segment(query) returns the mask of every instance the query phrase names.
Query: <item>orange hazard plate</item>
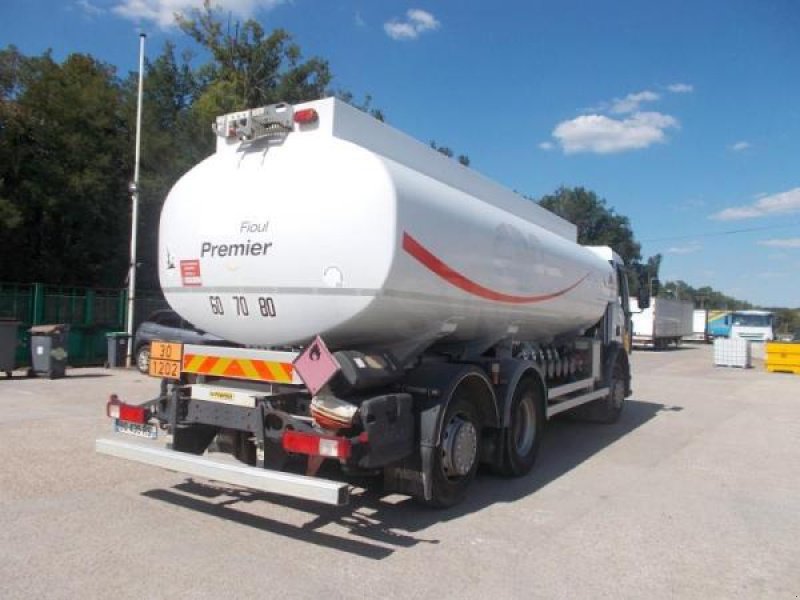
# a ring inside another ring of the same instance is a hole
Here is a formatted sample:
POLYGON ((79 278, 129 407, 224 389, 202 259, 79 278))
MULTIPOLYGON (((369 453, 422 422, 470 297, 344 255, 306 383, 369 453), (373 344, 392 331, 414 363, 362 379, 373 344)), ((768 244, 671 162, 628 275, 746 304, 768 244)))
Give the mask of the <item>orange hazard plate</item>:
POLYGON ((182 344, 152 341, 150 347, 149 375, 160 378, 179 379, 181 374, 182 360, 182 344))

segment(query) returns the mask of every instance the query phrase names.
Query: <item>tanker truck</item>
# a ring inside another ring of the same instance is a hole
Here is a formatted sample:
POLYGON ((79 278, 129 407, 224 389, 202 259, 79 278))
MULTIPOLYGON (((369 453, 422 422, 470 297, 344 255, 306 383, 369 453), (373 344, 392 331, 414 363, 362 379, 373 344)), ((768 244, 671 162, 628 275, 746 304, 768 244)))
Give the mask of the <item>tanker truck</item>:
POLYGON ((293 105, 279 104, 223 115, 214 124, 216 152, 186 173, 171 189, 162 209, 159 236, 159 278, 166 300, 184 319, 232 344, 216 346, 153 342, 149 374, 162 378, 158 397, 139 404, 112 396, 106 408, 115 432, 96 441, 97 452, 221 482, 335 505, 347 503, 353 478, 376 477, 389 490, 412 496, 429 506, 446 507, 463 500, 480 464, 509 476, 524 476, 535 464, 545 421, 564 412, 607 424, 617 420, 631 391, 629 291, 623 262, 610 248, 579 246, 574 225, 345 103, 333 98, 293 105))

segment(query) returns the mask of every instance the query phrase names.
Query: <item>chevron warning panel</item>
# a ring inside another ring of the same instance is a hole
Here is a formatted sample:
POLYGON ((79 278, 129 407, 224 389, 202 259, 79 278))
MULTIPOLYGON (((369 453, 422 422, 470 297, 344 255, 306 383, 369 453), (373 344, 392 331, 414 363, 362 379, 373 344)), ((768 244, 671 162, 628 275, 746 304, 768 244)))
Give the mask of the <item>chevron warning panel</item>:
POLYGON ((292 383, 294 370, 293 364, 289 363, 250 359, 208 356, 197 354, 184 354, 182 372, 187 373, 278 383, 292 383))

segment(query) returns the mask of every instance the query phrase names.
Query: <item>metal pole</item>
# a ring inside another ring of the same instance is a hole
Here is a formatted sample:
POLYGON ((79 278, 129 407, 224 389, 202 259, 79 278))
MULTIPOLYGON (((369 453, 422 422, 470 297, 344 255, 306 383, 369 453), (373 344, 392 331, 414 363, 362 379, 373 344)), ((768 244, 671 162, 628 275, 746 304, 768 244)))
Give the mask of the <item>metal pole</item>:
POLYGON ((130 251, 130 260, 128 282, 128 303, 126 332, 129 337, 127 347, 126 366, 131 368, 133 349, 133 335, 135 296, 137 248, 137 236, 138 214, 141 135, 142 105, 144 66, 144 47, 146 34, 140 33, 138 90, 136 128, 134 177, 129 187, 131 194, 132 205, 130 251))

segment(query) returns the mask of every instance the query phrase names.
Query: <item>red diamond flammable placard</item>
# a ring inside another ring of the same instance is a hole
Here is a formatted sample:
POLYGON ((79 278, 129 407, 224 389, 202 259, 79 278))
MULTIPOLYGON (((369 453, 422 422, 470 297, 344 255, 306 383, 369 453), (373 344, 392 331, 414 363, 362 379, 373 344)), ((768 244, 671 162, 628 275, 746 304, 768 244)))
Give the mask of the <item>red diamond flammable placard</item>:
POLYGON ((325 386, 340 369, 338 362, 326 346, 321 337, 317 336, 313 342, 296 358, 293 364, 296 371, 310 392, 313 397, 325 386))

